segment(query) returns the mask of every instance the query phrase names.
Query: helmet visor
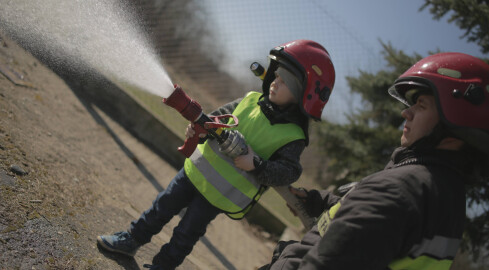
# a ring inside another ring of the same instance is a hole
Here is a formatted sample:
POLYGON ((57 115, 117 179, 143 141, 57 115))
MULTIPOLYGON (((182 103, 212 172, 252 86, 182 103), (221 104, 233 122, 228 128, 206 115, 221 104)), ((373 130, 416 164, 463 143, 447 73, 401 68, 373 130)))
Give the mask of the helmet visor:
POLYGON ((393 97, 400 101, 407 106, 411 106, 415 104, 419 96, 424 95, 433 95, 433 90, 425 84, 409 81, 411 82, 403 82, 397 83, 392 86, 388 89, 388 93, 393 97))

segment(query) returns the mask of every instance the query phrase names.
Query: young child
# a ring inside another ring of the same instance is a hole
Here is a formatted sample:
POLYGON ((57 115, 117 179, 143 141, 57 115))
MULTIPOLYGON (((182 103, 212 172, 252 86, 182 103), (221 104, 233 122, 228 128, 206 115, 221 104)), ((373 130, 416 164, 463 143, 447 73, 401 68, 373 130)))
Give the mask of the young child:
MULTIPOLYGON (((322 111, 328 100, 334 84, 335 72, 328 52, 317 42, 306 40, 296 40, 277 47, 270 51, 270 64, 262 85, 263 93, 250 92, 243 98, 227 104, 214 111, 210 115, 233 114, 239 118, 239 126, 235 128, 243 135, 248 146, 248 153, 232 159, 219 152, 216 139, 208 138, 198 146, 190 158, 186 159, 184 166, 173 179, 166 190, 158 194, 151 207, 143 213, 139 219, 131 222, 129 229, 110 235, 98 236, 97 240, 102 248, 130 256, 134 256, 139 247, 151 241, 152 236, 160 232, 163 226, 187 206, 185 214, 174 231, 169 243, 165 244, 153 259, 152 265, 144 265, 153 269, 175 269, 192 250, 199 238, 205 234, 207 226, 218 214, 223 213, 234 219, 240 219, 248 212, 268 186, 280 186, 289 185, 297 180, 303 170, 299 162, 301 153, 308 144, 308 129, 309 117, 319 121, 322 111)), ((190 124, 186 131, 186 137, 199 136, 190 124)))

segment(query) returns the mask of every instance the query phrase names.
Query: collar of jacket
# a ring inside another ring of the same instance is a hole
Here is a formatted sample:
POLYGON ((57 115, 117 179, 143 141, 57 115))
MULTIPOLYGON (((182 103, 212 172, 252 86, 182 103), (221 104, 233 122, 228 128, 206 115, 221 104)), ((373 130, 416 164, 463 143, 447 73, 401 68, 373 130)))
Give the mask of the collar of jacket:
POLYGON ((300 109, 297 105, 292 104, 285 108, 286 109, 281 109, 276 105, 269 100, 268 96, 262 95, 259 100, 258 104, 261 108, 262 111, 265 115, 272 125, 279 123, 293 123, 300 125, 303 119, 301 114, 300 109))
POLYGON ((398 147, 393 153, 391 157, 390 167, 398 167, 412 164, 435 165, 444 166, 454 170, 463 175, 471 171, 472 165, 472 158, 469 153, 462 151, 447 150, 431 148, 415 149, 403 147, 398 147))
POLYGON ((309 143, 309 134, 308 136, 309 121, 308 117, 302 113, 298 105, 293 104, 282 110, 278 106, 273 103, 269 101, 268 95, 263 94, 259 99, 257 104, 260 106, 261 110, 267 118, 270 121, 271 125, 285 123, 292 123, 296 124, 301 127, 305 135, 305 141, 306 147, 309 143))

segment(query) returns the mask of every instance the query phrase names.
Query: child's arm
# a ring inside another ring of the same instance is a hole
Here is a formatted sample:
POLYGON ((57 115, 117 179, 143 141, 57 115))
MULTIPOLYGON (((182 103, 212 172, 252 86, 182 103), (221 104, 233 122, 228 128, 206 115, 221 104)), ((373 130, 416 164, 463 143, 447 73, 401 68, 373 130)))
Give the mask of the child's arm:
POLYGON ((232 114, 232 112, 236 109, 237 105, 241 102, 242 98, 239 98, 220 107, 208 114, 214 116, 228 114, 232 114))
POLYGON ((299 179, 302 172, 302 167, 300 163, 300 156, 305 148, 305 140, 296 140, 285 145, 276 151, 267 161, 263 160, 260 163, 252 172, 260 183, 267 186, 282 186, 291 184, 299 179))

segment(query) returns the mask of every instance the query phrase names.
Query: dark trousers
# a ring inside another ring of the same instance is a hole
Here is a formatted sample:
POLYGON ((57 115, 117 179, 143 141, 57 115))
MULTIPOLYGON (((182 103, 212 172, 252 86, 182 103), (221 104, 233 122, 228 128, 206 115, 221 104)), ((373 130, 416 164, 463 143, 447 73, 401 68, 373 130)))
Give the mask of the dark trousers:
POLYGON ((221 211, 209 203, 196 189, 186 175, 182 168, 171 182, 167 189, 158 194, 151 207, 142 214, 139 219, 132 222, 130 228, 130 232, 137 241, 143 244, 150 242, 153 235, 159 233, 163 227, 167 223, 184 208, 188 207, 179 224, 174 228, 172 236, 169 243, 165 244, 154 258, 152 263, 161 265, 165 269, 173 269, 182 263, 184 259, 192 250, 199 238, 205 234, 207 226, 221 211))

